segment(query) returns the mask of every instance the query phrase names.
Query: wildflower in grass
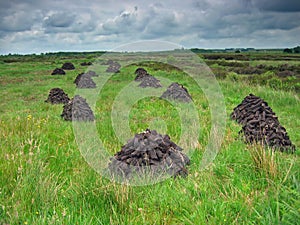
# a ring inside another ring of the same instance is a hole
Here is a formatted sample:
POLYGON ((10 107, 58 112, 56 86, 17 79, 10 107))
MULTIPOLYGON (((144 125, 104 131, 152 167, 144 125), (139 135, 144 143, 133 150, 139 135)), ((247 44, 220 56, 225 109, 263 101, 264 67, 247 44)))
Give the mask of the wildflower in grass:
POLYGON ((30 113, 27 117, 27 119, 28 121, 32 119, 32 115, 30 113))

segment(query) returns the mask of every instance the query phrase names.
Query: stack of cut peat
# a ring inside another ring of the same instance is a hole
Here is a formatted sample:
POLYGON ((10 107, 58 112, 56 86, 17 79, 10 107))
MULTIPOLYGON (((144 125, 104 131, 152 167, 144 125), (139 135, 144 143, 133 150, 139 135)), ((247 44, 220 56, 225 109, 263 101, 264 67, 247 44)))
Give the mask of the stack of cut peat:
POLYGON ((135 72, 136 75, 135 80, 135 81, 140 82, 139 87, 145 88, 148 87, 152 87, 157 88, 162 87, 162 86, 159 80, 153 76, 149 74, 148 73, 144 68, 137 68, 135 72))
POLYGON ((144 76, 141 80, 141 84, 140 82, 139 87, 145 88, 147 87, 151 87, 158 88, 162 87, 161 82, 160 84, 160 80, 159 80, 153 76, 151 75, 147 75, 149 76, 144 76))
POLYGON ((187 89, 182 85, 178 83, 172 83, 162 95, 161 98, 178 101, 181 102, 191 102, 192 100, 192 98, 190 94, 189 94, 187 89))
POLYGON ((77 88, 96 88, 96 84, 92 79, 91 77, 96 75, 93 74, 95 73, 93 72, 89 72, 91 73, 87 72, 89 73, 84 73, 78 74, 74 81, 74 84, 75 82, 77 88))
POLYGON ((149 75, 146 69, 139 67, 141 68, 137 68, 135 71, 136 77, 135 76, 135 81, 141 81, 144 77, 149 76, 149 75))
POLYGON ((79 65, 84 66, 88 66, 92 65, 92 62, 83 62, 79 65))
POLYGON ((67 70, 74 70, 75 68, 75 67, 71 62, 67 62, 63 64, 62 69, 67 70))
POLYGON ((49 94, 47 100, 44 101, 52 104, 64 104, 68 103, 70 99, 69 98, 67 94, 62 90, 64 89, 56 88, 52 88, 49 92, 49 94))
POLYGON ((121 67, 121 65, 117 62, 116 62, 109 60, 108 62, 109 66, 106 71, 106 72, 113 73, 117 73, 121 71, 119 71, 121 67))
POLYGON ((185 166, 189 164, 190 162, 189 158, 183 153, 181 148, 171 141, 169 135, 162 135, 153 130, 146 129, 146 131, 135 135, 134 138, 129 140, 126 145, 122 146, 121 151, 117 152, 111 159, 108 168, 109 173, 116 178, 130 179, 140 175, 147 173, 155 177, 163 174, 175 177, 179 175, 186 176, 188 172, 185 166))
POLYGON ((56 68, 52 71, 51 75, 65 75, 66 74, 64 70, 60 68, 56 68))
POLYGON ((97 74, 96 73, 96 72, 92 70, 89 70, 89 71, 84 74, 86 74, 92 77, 96 77, 99 75, 97 74))
POLYGON ((87 100, 78 95, 75 95, 68 103, 64 105, 62 115, 61 113, 61 117, 65 120, 70 121, 94 121, 95 119, 93 112, 86 101, 87 100))
POLYGON ((259 143, 281 151, 291 152, 295 152, 295 147, 290 140, 285 128, 280 125, 278 118, 272 110, 264 100, 252 94, 246 96, 242 102, 235 108, 231 114, 231 118, 236 121, 242 125, 242 129, 239 133, 243 133, 246 143, 259 143))

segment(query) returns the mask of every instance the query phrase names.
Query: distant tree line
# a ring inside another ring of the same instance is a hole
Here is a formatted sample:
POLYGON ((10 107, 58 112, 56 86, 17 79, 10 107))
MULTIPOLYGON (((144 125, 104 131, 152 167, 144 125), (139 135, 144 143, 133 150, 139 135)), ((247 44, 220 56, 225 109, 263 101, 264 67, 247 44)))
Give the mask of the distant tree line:
POLYGON ((290 48, 286 48, 282 51, 285 53, 300 53, 300 46, 296 46, 298 47, 290 48))
POLYGON ((105 51, 98 51, 80 52, 75 52, 69 51, 71 52, 49 52, 37 54, 35 53, 30 54, 26 54, 10 53, 6 55, 0 55, 1 56, 12 57, 10 56, 16 57, 20 57, 24 56, 29 57, 48 56, 64 57, 65 56, 79 56, 94 55, 98 56, 97 55, 101 56, 103 54, 107 52, 105 51))
POLYGON ((50 56, 60 56, 58 57, 65 56, 79 56, 92 55, 90 54, 97 55, 101 55, 107 52, 105 51, 92 51, 88 52, 53 52, 41 53, 41 55, 50 56))

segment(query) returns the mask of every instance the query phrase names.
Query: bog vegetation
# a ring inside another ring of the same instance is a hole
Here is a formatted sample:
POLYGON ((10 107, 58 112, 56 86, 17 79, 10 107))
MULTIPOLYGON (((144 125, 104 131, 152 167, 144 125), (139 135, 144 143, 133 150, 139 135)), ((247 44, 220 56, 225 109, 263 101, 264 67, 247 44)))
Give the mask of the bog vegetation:
MULTIPOLYGON (((209 137, 211 125, 209 102, 197 86, 180 71, 165 64, 146 62, 123 67, 118 68, 119 72, 112 75, 101 91, 94 112, 98 135, 112 155, 119 151, 125 143, 121 143, 114 132, 110 115, 113 102, 122 88, 135 79, 135 70, 139 67, 143 67, 153 76, 157 78, 164 77, 180 83, 189 91, 197 108, 201 127, 198 143, 190 160, 187 177, 170 178, 157 184, 144 186, 129 186, 108 180, 102 177, 91 168, 81 155, 73 133, 72 123, 61 118, 63 108, 62 104, 52 104, 45 102, 51 88, 61 88, 70 98, 74 97, 76 86, 73 82, 77 75, 85 71, 102 53, 52 54, 36 56, 4 56, 0 57, 0 181, 0 224, 292 224, 299 224, 300 218, 300 134, 299 130, 300 124, 300 55, 277 53, 206 53, 200 56, 213 71, 216 76, 224 96, 227 115, 225 136, 220 151, 211 165, 204 170, 199 170, 199 165, 209 137), (290 139, 297 148, 294 154, 272 150, 257 144, 246 144, 238 134, 242 126, 230 119, 230 113, 250 92, 265 100, 276 114, 280 122, 286 129, 290 139), (50 75, 53 70, 62 66, 66 62, 73 62, 75 69, 65 71, 66 75, 50 75)), ((175 143, 179 141, 180 131, 180 119, 175 108, 166 101, 153 97, 140 100, 133 105, 129 115, 129 124, 133 135, 156 125, 159 132, 168 134, 175 143), (156 118, 161 118, 165 123, 160 123, 156 118)), ((99 76, 91 78, 98 84, 102 76, 106 76, 107 65, 100 60, 96 72, 99 76)), ((168 86, 161 82, 163 88, 168 86)))

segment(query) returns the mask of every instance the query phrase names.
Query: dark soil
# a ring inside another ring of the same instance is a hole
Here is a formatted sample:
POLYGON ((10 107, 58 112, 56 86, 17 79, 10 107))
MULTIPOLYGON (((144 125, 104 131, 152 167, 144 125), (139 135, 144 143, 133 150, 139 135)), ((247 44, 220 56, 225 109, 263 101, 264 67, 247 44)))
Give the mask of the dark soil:
POLYGON ((95 119, 93 112, 86 101, 87 100, 78 95, 75 95, 68 103, 63 106, 63 111, 61 115, 61 116, 64 120, 71 121, 94 121, 95 119))
POLYGON ((289 76, 293 76, 296 74, 292 71, 288 70, 283 70, 285 71, 279 71, 275 74, 278 76, 282 78, 291 77, 289 76))
POLYGON ((234 60, 245 61, 249 61, 250 59, 247 55, 239 54, 228 54, 224 53, 226 54, 219 53, 221 54, 201 54, 203 55, 205 59, 212 60, 222 59, 229 60, 234 60))
POLYGON ((249 66, 247 67, 236 67, 231 69, 231 71, 232 71, 238 74, 261 74, 265 72, 265 71, 256 67, 253 67, 249 66))
POLYGON ((242 61, 244 62, 233 61, 217 60, 207 60, 206 64, 210 66, 210 65, 217 64, 221 66, 228 67, 247 67, 251 65, 249 64, 251 63, 247 62, 242 61))
POLYGON ((140 175, 145 172, 150 172, 153 176, 163 173, 167 173, 172 176, 182 175, 185 176, 188 174, 187 169, 184 167, 190 163, 189 158, 183 153, 181 148, 171 141, 169 135, 162 135, 153 130, 147 129, 145 132, 137 134, 124 145, 119 152, 118 152, 112 157, 107 170, 115 177, 120 177, 130 179, 134 175, 140 175))

